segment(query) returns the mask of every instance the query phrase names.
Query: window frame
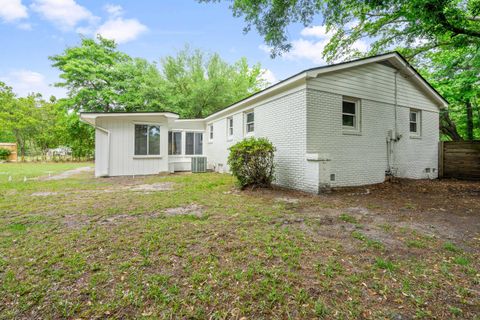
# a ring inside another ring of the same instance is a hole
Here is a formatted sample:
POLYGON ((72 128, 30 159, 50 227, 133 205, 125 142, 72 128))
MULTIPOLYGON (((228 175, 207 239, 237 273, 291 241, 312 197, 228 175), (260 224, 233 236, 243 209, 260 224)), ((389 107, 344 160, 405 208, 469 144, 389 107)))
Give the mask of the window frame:
POLYGON ((204 133, 203 131, 199 131, 191 130, 190 131, 186 130, 185 133, 185 146, 184 155, 187 156, 200 156, 204 155, 204 147, 203 142, 204 136, 203 138, 204 133), (193 134, 193 153, 191 154, 187 153, 187 138, 189 133, 193 134), (202 138, 201 150, 202 152, 197 154, 196 151, 197 134, 201 134, 202 138))
POLYGON ((248 135, 253 135, 255 132, 255 114, 254 110, 249 110, 251 111, 246 111, 244 117, 245 115, 245 134, 248 135), (249 114, 253 114, 254 120, 250 122, 248 122, 248 116, 249 114), (248 129, 250 124, 254 125, 253 126, 253 130, 249 131, 248 129))
POLYGON ((133 157, 136 158, 161 158, 162 156, 161 143, 161 128, 162 126, 158 123, 157 123, 156 123, 134 122, 133 131, 133 157), (136 127, 139 126, 147 126, 147 134, 146 136, 147 140, 146 144, 147 148, 147 154, 136 154, 136 145, 137 141, 136 136, 136 127), (149 138, 150 140, 150 134, 149 134, 151 126, 152 127, 158 127, 159 137, 159 153, 157 154, 150 154, 150 143, 149 138))
POLYGON ((168 155, 171 156, 179 156, 183 155, 184 146, 183 136, 183 132, 178 130, 169 130, 168 133, 168 155), (172 142, 172 147, 175 137, 176 134, 180 134, 180 153, 174 153, 176 154, 170 153, 171 151, 170 145, 172 142), (171 138, 170 136, 171 133, 171 138))
POLYGON ((228 116, 226 120, 227 122, 227 140, 232 140, 233 138, 234 132, 234 128, 233 124, 234 124, 233 120, 233 116, 229 117, 228 116))
POLYGON ((208 125, 208 130, 209 142, 213 142, 214 138, 214 124, 212 123, 208 125))
POLYGON ((408 121, 408 125, 409 133, 412 138, 420 138, 421 136, 421 125, 422 121, 420 120, 422 119, 421 110, 413 108, 410 108, 409 111, 408 121), (416 124, 416 131, 411 131, 411 126, 412 122, 416 124), (415 114, 416 119, 413 122, 411 119, 411 114, 415 114))
POLYGON ((341 123, 343 131, 346 134, 359 134, 361 129, 361 100, 357 98, 348 97, 344 97, 342 98, 341 113, 341 123), (343 112, 343 104, 344 102, 353 103, 355 106, 355 114, 343 112), (351 116, 353 116, 354 120, 354 125, 352 126, 348 126, 343 124, 343 117, 344 115, 351 116))

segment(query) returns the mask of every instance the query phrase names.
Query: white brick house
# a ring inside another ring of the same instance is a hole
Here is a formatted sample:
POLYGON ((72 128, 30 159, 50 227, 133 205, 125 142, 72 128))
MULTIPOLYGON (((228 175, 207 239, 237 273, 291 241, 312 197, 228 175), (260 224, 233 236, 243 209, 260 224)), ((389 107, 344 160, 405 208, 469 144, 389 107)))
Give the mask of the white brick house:
POLYGON ((383 182, 387 173, 400 177, 419 179, 437 177, 437 160, 439 133, 439 110, 448 106, 446 101, 396 52, 383 55, 306 70, 215 113, 203 119, 179 119, 177 114, 167 112, 147 113, 82 113, 80 119, 96 127, 96 176, 155 174, 164 171, 188 171, 192 156, 206 156, 209 168, 221 172, 228 172, 227 159, 229 146, 248 136, 267 137, 275 146, 276 175, 275 184, 315 193, 326 187, 363 185, 383 182))

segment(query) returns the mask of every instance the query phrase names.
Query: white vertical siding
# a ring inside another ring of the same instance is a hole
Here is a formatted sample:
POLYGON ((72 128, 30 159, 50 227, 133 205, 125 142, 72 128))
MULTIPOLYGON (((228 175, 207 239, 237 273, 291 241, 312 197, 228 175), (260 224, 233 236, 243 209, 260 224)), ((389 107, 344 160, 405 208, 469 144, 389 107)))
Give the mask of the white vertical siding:
MULTIPOLYGON (((168 123, 166 119, 160 116, 142 117, 135 117, 133 114, 132 117, 104 118, 97 119, 97 125, 109 131, 110 131, 110 145, 109 176, 130 175, 142 175, 155 174, 168 171, 168 123), (150 158, 134 156, 134 126, 136 122, 143 123, 158 124, 160 127, 160 157, 152 157, 150 158)), ((96 141, 96 161, 103 163, 107 147, 107 139, 102 138, 96 141)))

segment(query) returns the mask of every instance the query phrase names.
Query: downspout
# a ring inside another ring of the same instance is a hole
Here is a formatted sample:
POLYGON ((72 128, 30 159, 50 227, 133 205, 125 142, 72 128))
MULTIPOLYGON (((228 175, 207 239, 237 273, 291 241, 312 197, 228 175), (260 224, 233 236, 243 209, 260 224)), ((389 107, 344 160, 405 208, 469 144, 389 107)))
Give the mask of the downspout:
POLYGON ((107 148, 108 152, 107 153, 107 166, 106 171, 107 169, 106 176, 109 176, 110 155, 110 131, 106 129, 96 125, 95 124, 94 128, 99 130, 107 134, 107 148))
POLYGON ((398 103, 398 89, 397 82, 398 70, 395 70, 394 73, 394 130, 389 130, 387 137, 387 175, 393 177, 394 173, 392 169, 392 165, 394 162, 395 157, 394 156, 394 143, 398 141, 400 137, 398 135, 397 113, 398 103))

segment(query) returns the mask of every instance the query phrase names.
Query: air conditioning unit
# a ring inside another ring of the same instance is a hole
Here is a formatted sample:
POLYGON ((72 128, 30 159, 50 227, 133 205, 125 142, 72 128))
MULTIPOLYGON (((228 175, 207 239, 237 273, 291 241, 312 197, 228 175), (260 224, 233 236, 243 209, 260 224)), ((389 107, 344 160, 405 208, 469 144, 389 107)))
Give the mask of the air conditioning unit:
POLYGON ((195 173, 202 172, 206 172, 207 170, 207 158, 205 157, 192 157, 191 160, 191 172, 195 173))

